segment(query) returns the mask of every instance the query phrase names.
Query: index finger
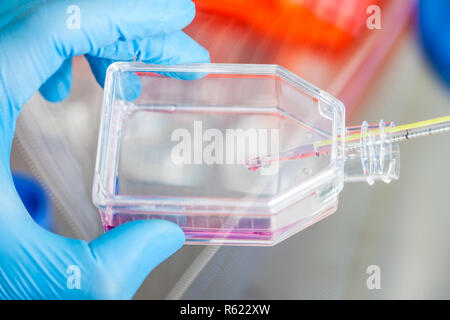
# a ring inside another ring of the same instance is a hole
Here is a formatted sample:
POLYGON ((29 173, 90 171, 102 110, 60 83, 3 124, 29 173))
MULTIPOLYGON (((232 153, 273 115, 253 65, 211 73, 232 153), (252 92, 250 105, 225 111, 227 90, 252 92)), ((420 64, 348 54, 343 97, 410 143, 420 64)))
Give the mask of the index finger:
POLYGON ((1 29, 0 46, 0 64, 2 68, 1 76, 3 82, 0 88, 0 103, 11 105, 19 112, 20 108, 61 65, 65 59, 78 55, 94 52, 117 41, 122 41, 150 37, 155 35, 171 33, 182 28, 191 22, 195 14, 195 6, 191 0, 61 0, 42 3, 29 9, 14 19, 1 29), (7 97, 12 101, 1 101, 7 97))

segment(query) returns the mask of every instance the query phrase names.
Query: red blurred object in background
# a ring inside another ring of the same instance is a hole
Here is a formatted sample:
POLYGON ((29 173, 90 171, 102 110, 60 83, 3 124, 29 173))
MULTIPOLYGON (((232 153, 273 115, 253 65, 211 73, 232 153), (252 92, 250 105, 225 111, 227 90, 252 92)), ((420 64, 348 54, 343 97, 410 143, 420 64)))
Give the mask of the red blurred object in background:
POLYGON ((262 0, 194 0, 200 11, 236 18, 250 25, 262 33, 270 34, 274 37, 309 45, 315 45, 335 49, 339 49, 349 44, 354 37, 360 34, 366 23, 366 10, 369 5, 379 5, 382 0, 262 0))
POLYGON ((194 0, 197 6, 197 15, 192 24, 186 28, 186 32, 211 52, 211 62, 236 63, 261 63, 278 64, 290 70, 310 82, 336 96, 345 103, 348 115, 355 108, 359 99, 409 20, 415 7, 413 0, 228 0, 194 0), (368 5, 379 4, 381 15, 381 29, 369 30, 366 26, 366 21, 370 15, 367 11, 368 5))

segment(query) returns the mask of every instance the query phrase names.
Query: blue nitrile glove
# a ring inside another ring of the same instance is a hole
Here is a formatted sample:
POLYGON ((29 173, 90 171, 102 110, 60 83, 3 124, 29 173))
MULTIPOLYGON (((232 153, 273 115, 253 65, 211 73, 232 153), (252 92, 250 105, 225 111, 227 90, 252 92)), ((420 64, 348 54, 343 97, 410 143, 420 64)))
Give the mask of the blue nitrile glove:
POLYGON ((446 0, 421 0, 419 3, 418 21, 421 40, 425 51, 431 63, 437 72, 449 87, 450 85, 450 20, 448 16, 450 11, 450 1, 446 0))
POLYGON ((69 94, 71 82, 71 57, 85 53, 97 79, 102 84, 106 67, 115 59, 128 60, 135 59, 166 64, 209 61, 209 53, 180 30, 191 22, 195 13, 194 4, 188 0, 34 0, 0 1, 0 298, 27 299, 131 298, 151 270, 184 244, 184 235, 179 227, 167 221, 138 221, 125 224, 110 231, 91 242, 71 239, 54 234, 38 226, 29 216, 14 187, 10 169, 10 153, 16 121, 22 107, 38 89, 50 101, 60 101, 69 94))

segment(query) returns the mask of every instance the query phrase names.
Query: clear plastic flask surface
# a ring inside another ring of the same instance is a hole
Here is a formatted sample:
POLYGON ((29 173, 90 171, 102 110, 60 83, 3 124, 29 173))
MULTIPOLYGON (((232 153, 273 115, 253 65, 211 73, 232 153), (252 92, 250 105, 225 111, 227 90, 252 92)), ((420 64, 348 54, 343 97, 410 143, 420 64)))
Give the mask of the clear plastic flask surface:
POLYGON ((169 66, 150 65, 137 62, 118 62, 109 67, 106 79, 92 200, 99 209, 105 231, 126 222, 139 219, 163 219, 175 222, 185 231, 187 243, 253 245, 273 245, 334 212, 345 180, 387 180, 398 177, 392 146, 376 139, 366 148, 358 147, 366 141, 357 141, 356 148, 342 138, 346 135, 344 106, 339 100, 310 84, 282 67, 273 65, 201 64, 169 66), (289 161, 275 161, 257 170, 247 165, 248 159, 284 153, 300 145, 314 145, 322 141, 329 141, 327 153, 289 161))

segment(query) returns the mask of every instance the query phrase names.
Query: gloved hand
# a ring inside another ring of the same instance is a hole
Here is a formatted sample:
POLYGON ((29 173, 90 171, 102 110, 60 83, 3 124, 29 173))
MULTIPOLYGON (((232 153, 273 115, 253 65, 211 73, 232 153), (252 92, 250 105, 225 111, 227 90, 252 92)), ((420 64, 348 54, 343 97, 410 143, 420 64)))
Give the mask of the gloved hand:
POLYGON ((180 30, 191 22, 195 14, 194 4, 188 0, 60 0, 56 1, 34 0, 0 1, 0 299, 59 299, 110 298, 127 299, 132 297, 150 271, 180 247, 184 241, 184 235, 179 227, 166 221, 150 220, 127 223, 108 232, 92 242, 70 239, 52 233, 38 226, 29 216, 14 187, 10 169, 10 153, 16 121, 22 107, 38 89, 46 99, 59 102, 69 94, 71 82, 71 60, 73 56, 85 54, 98 81, 102 85, 107 66, 115 60, 142 60, 146 62, 168 64, 209 61, 209 53, 180 30))

